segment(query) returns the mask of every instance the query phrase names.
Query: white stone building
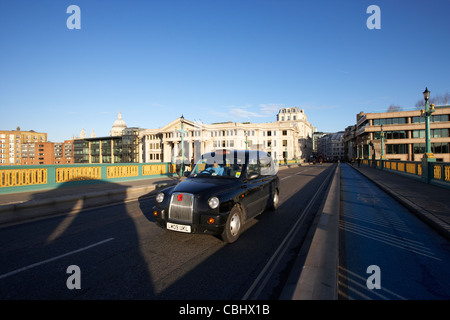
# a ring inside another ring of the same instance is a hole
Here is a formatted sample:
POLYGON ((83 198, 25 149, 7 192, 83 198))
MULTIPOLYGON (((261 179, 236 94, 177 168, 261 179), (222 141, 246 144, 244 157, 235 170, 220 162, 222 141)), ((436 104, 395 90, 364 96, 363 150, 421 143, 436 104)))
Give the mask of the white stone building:
POLYGON ((140 146, 142 151, 140 162, 174 162, 183 159, 188 164, 193 156, 195 161, 201 154, 224 148, 230 149, 253 150, 261 150, 270 153, 274 159, 279 161, 290 160, 296 160, 304 163, 312 153, 312 139, 313 127, 308 121, 305 112, 297 107, 281 108, 275 122, 264 123, 236 122, 227 122, 208 124, 191 121, 180 117, 160 128, 154 129, 142 129, 139 133, 140 146), (182 124, 184 132, 180 132, 182 124), (181 142, 183 133, 183 148, 181 142), (184 157, 181 153, 182 148, 184 152, 184 157))

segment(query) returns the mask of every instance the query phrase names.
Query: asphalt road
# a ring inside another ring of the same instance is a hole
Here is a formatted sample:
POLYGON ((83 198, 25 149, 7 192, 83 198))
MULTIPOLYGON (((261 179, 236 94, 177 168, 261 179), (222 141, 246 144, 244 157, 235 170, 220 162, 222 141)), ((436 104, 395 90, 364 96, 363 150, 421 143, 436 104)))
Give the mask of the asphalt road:
POLYGON ((274 212, 266 212, 246 224, 243 233, 237 242, 230 245, 213 236, 178 233, 161 229, 151 221, 150 211, 154 202, 154 197, 143 197, 137 201, 84 210, 76 214, 59 216, 0 228, 0 299, 204 299, 208 300, 233 299, 277 299, 293 264, 293 259, 303 243, 309 227, 321 202, 327 185, 324 181, 333 173, 334 166, 330 164, 280 169, 280 207, 274 212))

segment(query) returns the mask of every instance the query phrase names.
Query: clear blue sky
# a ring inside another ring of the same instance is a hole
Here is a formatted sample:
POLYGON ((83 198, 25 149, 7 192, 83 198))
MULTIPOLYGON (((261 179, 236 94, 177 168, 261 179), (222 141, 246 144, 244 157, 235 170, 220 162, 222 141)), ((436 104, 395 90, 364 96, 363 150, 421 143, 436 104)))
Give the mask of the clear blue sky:
POLYGON ((148 128, 161 127, 183 114, 185 118, 209 123, 227 121, 273 122, 280 107, 297 106, 305 110, 309 121, 321 131, 335 132, 355 123, 357 112, 383 112, 392 104, 412 110, 427 85, 432 95, 450 92, 450 0, 411 1, 395 0, 384 1, 376 0, 305 1, 297 0, 141 0, 69 0, 0 0, 0 129, 12 130, 19 126, 24 130, 47 132, 50 141, 62 141, 76 135, 84 128, 89 136, 93 129, 97 136, 107 136, 120 109, 127 125, 148 128), (68 5, 77 4, 81 10, 81 30, 69 30, 66 25, 68 5), (373 3, 381 8, 381 29, 369 30, 365 23, 371 15, 365 11, 373 3))

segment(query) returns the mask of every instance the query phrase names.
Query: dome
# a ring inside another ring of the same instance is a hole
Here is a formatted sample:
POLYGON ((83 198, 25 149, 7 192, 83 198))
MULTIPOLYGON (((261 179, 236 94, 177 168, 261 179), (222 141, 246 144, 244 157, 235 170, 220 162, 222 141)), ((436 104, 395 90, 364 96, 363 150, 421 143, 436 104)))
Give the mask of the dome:
POLYGON ((122 118, 121 113, 119 110, 118 117, 114 122, 111 130, 110 133, 111 136, 117 136, 122 135, 122 132, 127 126, 124 120, 122 118))

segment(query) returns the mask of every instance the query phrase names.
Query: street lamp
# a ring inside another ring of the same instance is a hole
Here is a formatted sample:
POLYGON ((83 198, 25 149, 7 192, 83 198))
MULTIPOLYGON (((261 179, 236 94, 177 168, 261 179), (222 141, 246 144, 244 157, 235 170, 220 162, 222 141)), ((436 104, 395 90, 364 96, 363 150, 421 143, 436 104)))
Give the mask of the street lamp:
POLYGON ((421 117, 425 117, 426 135, 426 152, 424 155, 424 157, 435 160, 435 158, 431 150, 430 131, 430 118, 432 114, 435 110, 434 108, 434 104, 429 105, 428 101, 430 96, 430 91, 426 88, 423 94, 425 102, 425 109, 421 109, 421 117))
POLYGON ((246 130, 244 131, 245 139, 246 150, 248 150, 248 131, 246 130))
MULTIPOLYGON (((381 143, 381 160, 385 160, 384 145, 384 136, 383 125, 381 125, 381 131, 380 135, 381 143)), ((383 164, 380 165, 383 166, 383 164)))
POLYGON ((424 182, 429 182, 433 176, 433 168, 432 163, 436 162, 436 159, 434 155, 431 150, 430 127, 430 118, 432 114, 435 110, 434 108, 434 104, 429 104, 430 91, 426 88, 423 94, 425 102, 425 109, 421 109, 421 116, 425 117, 426 145, 426 149, 422 159, 422 178, 424 182))
POLYGON ((184 172, 183 173, 184 169, 184 133, 188 131, 184 130, 184 118, 183 114, 180 118, 181 125, 181 129, 176 131, 180 132, 181 136, 181 148, 182 160, 180 168, 180 176, 182 176, 184 172))

